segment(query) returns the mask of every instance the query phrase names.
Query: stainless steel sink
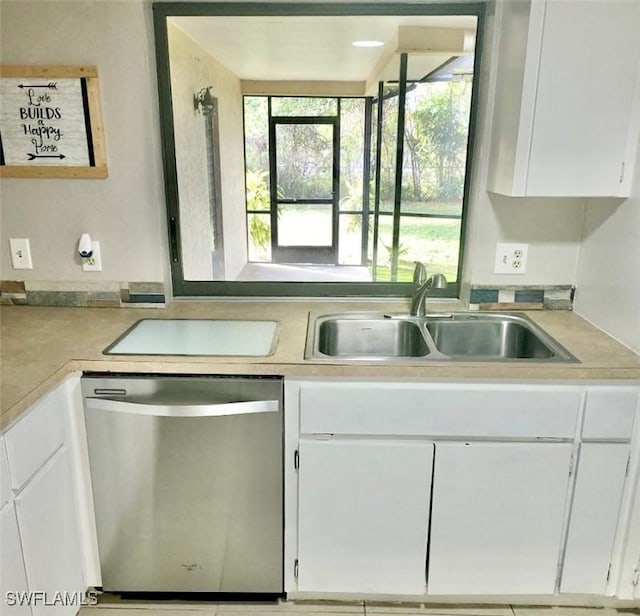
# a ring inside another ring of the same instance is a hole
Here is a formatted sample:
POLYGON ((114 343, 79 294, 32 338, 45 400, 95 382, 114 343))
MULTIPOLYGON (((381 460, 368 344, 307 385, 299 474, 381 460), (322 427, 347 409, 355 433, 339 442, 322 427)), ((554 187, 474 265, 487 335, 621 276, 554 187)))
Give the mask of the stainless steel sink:
POLYGON ((305 355, 306 359, 361 361, 382 361, 392 363, 430 361, 516 361, 557 362, 578 361, 569 352, 525 315, 517 313, 435 313, 420 317, 405 315, 387 315, 380 313, 343 313, 320 316, 310 320, 305 355))
POLYGON ((533 332, 531 328, 518 322, 501 319, 492 321, 485 320, 479 321, 439 321, 427 323, 427 328, 438 350, 449 356, 470 356, 505 359, 548 359, 554 357, 554 352, 550 345, 545 344, 540 337, 533 332))
POLYGON ((319 353, 328 356, 353 357, 357 358, 384 357, 422 357, 428 355, 430 350, 419 326, 410 320, 401 320, 373 318, 339 318, 326 319, 319 323, 317 334, 317 349, 319 353))

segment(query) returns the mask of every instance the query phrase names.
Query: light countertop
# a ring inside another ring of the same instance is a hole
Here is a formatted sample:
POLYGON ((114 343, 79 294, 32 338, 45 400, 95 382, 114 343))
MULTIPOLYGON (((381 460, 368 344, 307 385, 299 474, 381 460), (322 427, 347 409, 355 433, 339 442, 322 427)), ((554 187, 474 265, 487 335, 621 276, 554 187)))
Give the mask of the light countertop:
MULTIPOLYGON (((6 306, 0 307, 0 429, 4 429, 53 385, 73 371, 136 372, 210 374, 270 374, 288 376, 365 377, 481 379, 499 379, 640 380, 640 357, 573 313, 565 311, 531 311, 526 314, 577 358, 579 363, 509 362, 405 362, 401 365, 382 364, 378 362, 355 363, 304 360, 304 352, 309 315, 349 311, 406 312, 409 304, 403 300, 371 301, 347 301, 227 300, 223 301, 176 301, 163 309, 6 306), (213 356, 133 356, 103 355, 102 351, 138 320, 149 318, 271 319, 279 322, 278 340, 274 354, 265 357, 213 356)), ((429 308, 437 311, 464 310, 460 304, 436 303, 429 308)))

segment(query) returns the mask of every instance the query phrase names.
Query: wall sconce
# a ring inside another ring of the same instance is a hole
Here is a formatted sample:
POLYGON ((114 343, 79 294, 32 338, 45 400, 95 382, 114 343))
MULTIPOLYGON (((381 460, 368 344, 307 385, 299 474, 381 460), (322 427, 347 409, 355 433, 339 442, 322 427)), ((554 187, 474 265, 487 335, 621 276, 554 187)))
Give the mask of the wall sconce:
POLYGON ((195 94, 194 94, 193 98, 194 110, 201 113, 211 113, 214 105, 214 98, 211 92, 212 86, 207 87, 203 88, 195 94))

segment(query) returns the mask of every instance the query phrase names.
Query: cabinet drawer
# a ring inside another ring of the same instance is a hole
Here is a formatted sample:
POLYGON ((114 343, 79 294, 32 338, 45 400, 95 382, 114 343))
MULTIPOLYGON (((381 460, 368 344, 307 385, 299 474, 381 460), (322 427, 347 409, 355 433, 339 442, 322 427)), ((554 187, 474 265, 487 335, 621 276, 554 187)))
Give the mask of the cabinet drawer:
POLYGON ((5 433, 5 440, 11 478, 11 485, 14 490, 20 490, 29 479, 51 456, 64 443, 65 425, 65 417, 58 392, 55 390, 40 400, 11 428, 5 433))
POLYGON ((638 401, 638 392, 633 390, 622 391, 612 388, 597 388, 587 392, 584 423, 582 434, 583 440, 630 440, 632 434, 635 414, 638 401))
POLYGON ((388 435, 416 435, 436 437, 491 437, 572 439, 575 434, 580 402, 579 388, 534 388, 521 386, 485 385, 418 384, 397 382, 382 383, 364 382, 338 383, 302 382, 300 386, 300 432, 308 434, 318 433, 388 435))
POLYGON ((12 496, 9 472, 5 450, 4 439, 0 436, 0 509, 12 496))

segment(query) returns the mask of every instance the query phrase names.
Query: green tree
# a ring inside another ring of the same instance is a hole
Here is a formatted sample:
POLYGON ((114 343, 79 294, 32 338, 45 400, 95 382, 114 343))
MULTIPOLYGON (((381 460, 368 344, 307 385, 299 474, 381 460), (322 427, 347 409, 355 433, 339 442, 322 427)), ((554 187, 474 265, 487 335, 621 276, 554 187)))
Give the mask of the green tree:
POLYGON ((268 174, 269 168, 269 150, 267 97, 244 97, 244 118, 245 152, 246 168, 249 171, 262 172, 268 174))
MULTIPOLYGON (((246 194, 247 210, 263 211, 270 212, 270 196, 266 172, 246 171, 246 194)), ((249 214, 249 233, 251 241, 255 246, 262 248, 266 248, 270 242, 270 225, 264 222, 263 217, 255 214, 249 214)))
POLYGON ((434 171, 433 184, 433 196, 437 198, 450 199, 457 199, 462 197, 468 126, 470 89, 465 82, 450 82, 438 88, 427 84, 426 95, 420 96, 416 106, 410 113, 410 121, 406 124, 413 132, 407 141, 412 144, 411 164, 431 167, 434 171))

